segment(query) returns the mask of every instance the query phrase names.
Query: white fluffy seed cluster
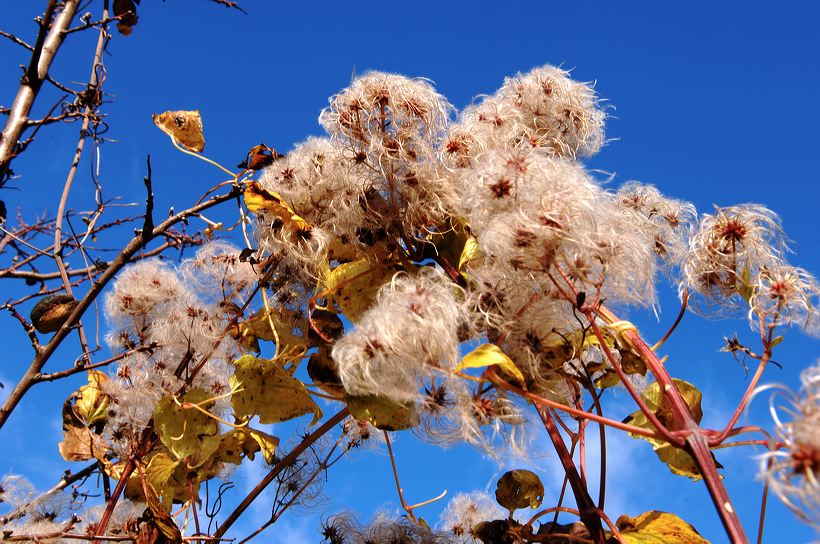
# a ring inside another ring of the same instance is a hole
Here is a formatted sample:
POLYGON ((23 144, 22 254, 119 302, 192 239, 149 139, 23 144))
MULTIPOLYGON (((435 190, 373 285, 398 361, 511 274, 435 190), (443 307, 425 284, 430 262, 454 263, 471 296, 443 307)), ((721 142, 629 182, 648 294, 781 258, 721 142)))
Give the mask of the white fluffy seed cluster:
POLYGON ((468 543, 474 542, 473 529, 482 522, 506 518, 509 513, 502 508, 488 493, 475 491, 475 492, 458 494, 451 499, 441 516, 438 525, 439 529, 451 534, 457 542, 468 543))
POLYGON ((760 459, 760 473, 775 494, 800 517, 820 530, 820 431, 820 360, 804 371, 801 376, 802 388, 795 393, 776 385, 770 410, 775 420, 778 439, 785 444, 784 448, 764 454, 760 459))
MULTIPOLYGON (((113 328, 107 340, 114 351, 127 353, 105 385, 105 391, 110 397, 109 417, 105 429, 106 437, 119 455, 126 457, 137 443, 144 427, 150 420, 157 401, 165 395, 178 393, 184 385, 201 388, 217 397, 227 392, 231 361, 239 354, 239 349, 232 337, 224 331, 233 309, 243 303, 258 279, 251 265, 240 261, 238 249, 221 242, 212 242, 203 246, 195 256, 175 268, 159 260, 144 260, 126 268, 118 278, 105 300, 106 315, 113 328)), ((216 411, 225 410, 228 401, 217 402, 216 411)))
POLYGON ((396 399, 417 401, 420 396, 419 388, 424 378, 432 376, 439 369, 454 369, 457 362, 459 353, 459 332, 468 322, 464 307, 457 298, 459 288, 441 273, 429 268, 414 277, 399 275, 381 290, 377 304, 363 316, 353 331, 339 340, 333 348, 332 354, 347 392, 353 395, 386 395, 396 399))
POLYGON ((380 72, 365 73, 332 98, 319 118, 327 136, 307 139, 265 170, 260 181, 267 190, 280 194, 311 227, 306 232, 262 212, 255 235, 263 252, 279 257, 282 270, 308 284, 321 280, 331 266, 365 257, 374 262, 396 254, 419 262, 432 237, 446 235, 454 223, 467 224, 479 247, 462 269, 469 281, 463 293, 455 291, 445 276, 402 277, 383 287, 378 302, 333 351, 346 390, 352 394, 381 394, 415 402, 421 409, 423 427, 432 440, 466 439, 485 443, 488 428, 504 427, 523 419, 509 400, 484 398, 446 378, 457 357, 460 341, 483 337, 501 347, 545 396, 567 400, 573 391, 558 377, 595 366, 594 376, 609 367, 593 346, 588 353, 562 353, 562 340, 578 329, 571 298, 648 307, 655 305, 655 284, 660 271, 693 295, 693 308, 742 306, 754 321, 816 329, 817 283, 804 270, 787 268, 782 256, 785 246, 776 215, 759 206, 745 205, 719 209, 699 221, 693 205, 664 196, 653 186, 629 181, 613 192, 584 168, 579 159, 593 155, 604 145, 605 110, 590 84, 573 81, 568 72, 550 65, 506 79, 495 94, 484 96, 458 114, 428 81, 380 72))

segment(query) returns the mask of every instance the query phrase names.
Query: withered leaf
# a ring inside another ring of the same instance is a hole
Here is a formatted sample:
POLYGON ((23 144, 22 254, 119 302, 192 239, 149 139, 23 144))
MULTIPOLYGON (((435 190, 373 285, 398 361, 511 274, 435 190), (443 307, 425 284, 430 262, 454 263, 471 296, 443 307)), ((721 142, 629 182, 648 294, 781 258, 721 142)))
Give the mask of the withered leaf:
POLYGON ((264 144, 260 144, 250 149, 246 157, 237 167, 255 171, 260 170, 270 165, 275 161, 284 157, 277 153, 274 149, 269 147, 264 144))
POLYGON ((167 134, 175 141, 184 148, 194 152, 199 153, 204 150, 205 143, 203 133, 202 121, 199 110, 193 110, 189 111, 182 110, 178 111, 167 111, 160 114, 153 114, 153 121, 157 127, 167 134))
POLYGON ((118 31, 123 35, 127 36, 131 34, 138 21, 137 10, 136 6, 139 4, 140 0, 114 0, 113 7, 113 13, 115 17, 119 17, 117 24, 118 31))
POLYGON ((277 193, 266 190, 258 182, 251 182, 246 185, 243 195, 245 204, 249 211, 256 213, 263 211, 270 213, 281 221, 295 231, 310 231, 310 225, 294 211, 288 203, 277 193))
POLYGON ((498 481, 495 495, 498 503, 511 512, 521 508, 536 508, 541 504, 544 494, 543 484, 536 474, 528 470, 520 469, 506 472, 498 481))
POLYGON ((624 515, 618 518, 616 524, 625 542, 629 544, 709 544, 692 525, 673 514, 659 511, 650 511, 633 518, 624 515))
MULTIPOLYGON (((693 480, 701 479, 700 472, 695 461, 687 451, 673 446, 662 440, 629 433, 631 437, 645 440, 650 443, 661 461, 665 463, 673 474, 686 476, 693 480)), ((665 426, 671 424, 673 415, 670 410, 657 382, 653 382, 640 395, 648 407, 665 426)), ((690 410, 695 421, 699 423, 703 416, 701 405, 702 394, 696 387, 686 381, 675 379, 673 380, 690 410)), ((656 430, 644 413, 639 410, 634 412, 625 418, 624 422, 646 429, 656 430)))
POLYGON ((401 402, 389 397, 376 395, 357 396, 345 395, 344 400, 348 407, 353 418, 370 422, 373 426, 381 430, 392 431, 404 430, 419 425, 414 403, 410 402, 401 402))

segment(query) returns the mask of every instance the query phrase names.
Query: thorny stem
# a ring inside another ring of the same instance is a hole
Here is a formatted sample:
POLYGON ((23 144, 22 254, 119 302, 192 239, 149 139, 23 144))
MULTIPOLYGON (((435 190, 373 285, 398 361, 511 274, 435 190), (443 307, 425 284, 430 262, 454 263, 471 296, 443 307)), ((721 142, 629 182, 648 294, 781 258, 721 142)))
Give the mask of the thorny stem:
POLYGON ((214 540, 221 539, 244 512, 279 474, 296 459, 305 450, 349 415, 349 409, 345 407, 334 415, 307 437, 271 469, 267 474, 229 515, 214 534, 214 540))
POLYGON ((542 420, 555 449, 569 482, 578 506, 581 520, 588 529, 593 540, 597 544, 605 544, 606 537, 602 527, 600 515, 596 512, 597 508, 594 504, 573 462, 572 458, 548 409, 543 406, 538 406, 537 411, 542 420))

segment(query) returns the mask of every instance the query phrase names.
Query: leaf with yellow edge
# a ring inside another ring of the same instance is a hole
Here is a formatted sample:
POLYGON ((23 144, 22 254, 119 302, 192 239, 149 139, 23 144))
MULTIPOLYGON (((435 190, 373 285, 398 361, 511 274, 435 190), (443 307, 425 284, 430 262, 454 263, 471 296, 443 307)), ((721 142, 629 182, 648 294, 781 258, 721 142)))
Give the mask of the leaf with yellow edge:
POLYGON ((206 410, 213 405, 212 396, 201 389, 196 388, 189 391, 178 400, 172 395, 168 395, 160 399, 155 408, 153 415, 155 426, 162 442, 179 459, 195 455, 201 459, 208 458, 220 445, 219 426, 215 419, 195 408, 187 407, 185 403, 196 404, 206 410))
POLYGON ((107 417, 107 411, 110 399, 108 395, 103 392, 103 386, 109 379, 103 372, 92 370, 88 372, 88 385, 82 386, 75 394, 74 413, 88 426, 103 420, 107 417))
POLYGON ((311 426, 322 418, 322 411, 313 400, 302 382, 292 376, 275 362, 247 355, 233 362, 236 371, 229 381, 232 390, 231 403, 236 416, 241 418, 258 415, 261 423, 266 424, 286 421, 310 413, 314 415, 311 426))
POLYGON ((309 328, 308 321, 303 315, 296 311, 283 308, 271 308, 270 311, 263 308, 245 320, 237 324, 237 339, 242 340, 252 339, 270 341, 274 341, 278 338, 281 350, 287 347, 303 346, 307 349, 311 348, 309 340, 304 335, 309 328), (276 334, 274 335, 271 325, 275 328, 276 334))
MULTIPOLYGON (((699 470, 692 456, 683 449, 675 447, 664 441, 630 433, 631 437, 645 440, 652 444, 653 449, 660 459, 675 474, 689 477, 693 480, 702 479, 699 470)), ((657 382, 654 382, 641 393, 642 398, 647 406, 656 416, 664 426, 671 426, 674 421, 672 412, 669 408, 657 382)), ((684 400, 689 408, 696 423, 700 422, 703 416, 701 405, 702 394, 695 386, 682 380, 675 379, 674 381, 684 400)), ((629 415, 623 422, 654 431, 655 429, 644 413, 639 410, 629 415)), ((720 464, 716 462, 718 467, 722 468, 720 464)))
POLYGON ((418 420, 413 402, 401 402, 386 396, 375 395, 357 396, 345 395, 344 399, 354 419, 367 421, 380 430, 393 431, 408 429, 414 427, 418 424, 418 420))
POLYGON ((478 257, 480 250, 478 242, 474 236, 470 236, 465 242, 463 249, 458 262, 458 270, 462 271, 466 264, 470 261, 478 257))
POLYGON ((204 149, 205 143, 203 134, 202 121, 199 110, 193 110, 189 111, 167 111, 160 114, 153 114, 153 120, 154 124, 179 144, 190 151, 201 153, 204 149))
POLYGON ((329 301, 335 302, 350 321, 357 322, 362 316, 375 302, 379 289, 385 284, 399 271, 404 269, 399 263, 372 263, 365 258, 342 264, 331 270, 324 280, 322 288, 327 292, 329 301))
POLYGON ((249 211, 256 213, 260 211, 268 212, 280 220, 284 224, 297 231, 306 231, 310 230, 311 226, 293 210, 291 206, 277 193, 266 190, 258 182, 249 182, 246 186, 243 195, 245 204, 249 211))
POLYGON ((623 515, 617 520, 616 524, 625 542, 629 544, 709 544, 692 525, 673 514, 659 511, 648 511, 634 518, 623 515))
POLYGON ((109 378, 99 371, 89 371, 88 376, 88 385, 83 386, 75 392, 64 402, 62 410, 62 419, 64 436, 58 447, 60 453, 66 461, 84 461, 92 458, 103 459, 109 448, 99 435, 101 423, 105 420, 110 399, 102 390, 101 384, 109 378))
POLYGON ((253 460, 256 453, 261 452, 266 462, 270 464, 274 457, 275 451, 279 443, 278 438, 263 432, 252 429, 243 428, 232 430, 223 436, 219 447, 212 457, 212 463, 229 463, 239 465, 244 457, 253 460))
POLYGON ((466 355, 458 365, 455 370, 460 371, 467 368, 481 368, 496 365, 517 379, 522 383, 524 382, 524 376, 511 359, 497 346, 493 344, 482 344, 466 355))

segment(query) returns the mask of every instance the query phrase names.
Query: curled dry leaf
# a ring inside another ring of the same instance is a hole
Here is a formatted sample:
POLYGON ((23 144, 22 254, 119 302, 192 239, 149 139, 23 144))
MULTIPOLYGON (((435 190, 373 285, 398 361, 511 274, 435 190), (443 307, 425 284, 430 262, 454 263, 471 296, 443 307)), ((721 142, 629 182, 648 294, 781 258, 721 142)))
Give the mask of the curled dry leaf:
POLYGON ((153 114, 153 121, 157 127, 167 134, 175 141, 184 148, 197 153, 201 153, 204 149, 205 143, 204 139, 202 121, 199 110, 195 110, 189 111, 182 110, 178 111, 167 111, 160 114, 153 114))
POLYGON ((136 6, 139 4, 140 0, 114 0, 113 7, 113 13, 115 17, 119 17, 117 24, 117 30, 123 35, 127 36, 131 34, 138 21, 137 10, 136 6))

